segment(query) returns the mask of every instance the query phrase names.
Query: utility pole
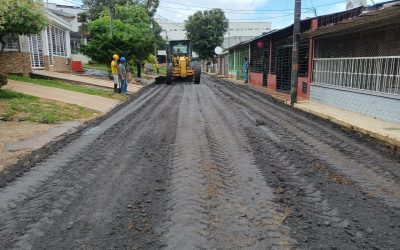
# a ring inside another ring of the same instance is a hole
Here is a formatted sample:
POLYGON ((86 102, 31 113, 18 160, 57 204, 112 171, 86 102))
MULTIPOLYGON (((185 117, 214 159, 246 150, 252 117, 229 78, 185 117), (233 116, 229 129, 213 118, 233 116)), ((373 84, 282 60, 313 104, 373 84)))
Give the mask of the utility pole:
POLYGON ((113 19, 112 14, 113 16, 112 9, 112 0, 110 0, 108 1, 109 5, 108 7, 109 7, 110 23, 110 32, 112 38, 113 35, 113 19))
POLYGON ((292 107, 297 101, 297 93, 298 83, 299 55, 299 36, 300 30, 301 8, 301 0, 295 0, 294 20, 293 29, 293 40, 292 61, 291 86, 291 100, 290 102, 292 107))

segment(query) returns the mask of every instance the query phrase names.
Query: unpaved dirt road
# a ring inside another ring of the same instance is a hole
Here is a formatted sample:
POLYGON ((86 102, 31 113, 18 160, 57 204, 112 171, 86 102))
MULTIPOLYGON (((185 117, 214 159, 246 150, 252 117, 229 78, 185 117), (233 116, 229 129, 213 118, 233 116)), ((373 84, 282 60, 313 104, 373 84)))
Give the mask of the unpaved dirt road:
POLYGON ((48 155, 31 167, 28 162, 15 168, 15 173, 0 177, 0 249, 269 249, 400 249, 400 159, 375 143, 343 131, 331 124, 285 107, 266 96, 243 87, 227 84, 206 76, 199 85, 181 83, 170 86, 160 85, 147 88, 135 99, 100 123, 85 130, 58 144, 58 150, 44 149, 37 154, 48 155))

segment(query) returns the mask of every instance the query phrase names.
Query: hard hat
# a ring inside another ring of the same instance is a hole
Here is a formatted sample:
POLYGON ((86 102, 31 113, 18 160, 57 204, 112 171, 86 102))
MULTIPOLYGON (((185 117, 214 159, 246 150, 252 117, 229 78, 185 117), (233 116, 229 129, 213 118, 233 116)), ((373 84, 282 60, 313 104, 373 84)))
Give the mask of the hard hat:
POLYGON ((121 57, 120 60, 120 62, 125 62, 126 61, 125 57, 121 57))
POLYGON ((116 54, 114 54, 113 57, 113 59, 119 59, 119 56, 116 54))

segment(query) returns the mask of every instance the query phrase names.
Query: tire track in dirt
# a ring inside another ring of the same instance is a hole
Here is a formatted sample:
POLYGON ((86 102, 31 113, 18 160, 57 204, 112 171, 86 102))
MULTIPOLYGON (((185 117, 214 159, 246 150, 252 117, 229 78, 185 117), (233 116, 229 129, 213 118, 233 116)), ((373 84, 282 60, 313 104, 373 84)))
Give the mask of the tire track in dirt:
POLYGON ((328 121, 315 121, 311 115, 293 110, 289 111, 290 108, 277 103, 269 97, 250 89, 230 84, 224 84, 224 87, 233 90, 238 90, 240 91, 237 95, 246 99, 251 99, 258 107, 263 106, 264 111, 278 118, 278 122, 283 121, 289 123, 292 127, 300 130, 309 137, 316 138, 320 141, 338 148, 344 154, 351 155, 358 163, 366 165, 378 173, 388 176, 396 176, 399 181, 400 179, 400 162, 397 157, 391 156, 385 148, 384 151, 381 147, 377 147, 375 141, 367 145, 358 139, 357 135, 353 135, 343 131, 338 130, 336 125, 328 121), (374 166, 368 166, 371 161, 376 161, 374 166), (309 129, 313 127, 313 131, 309 129))
MULTIPOLYGON (((260 103, 248 98, 242 98, 237 94, 231 92, 226 88, 220 90, 226 94, 231 96, 241 103, 261 116, 269 125, 274 127, 274 131, 280 131, 281 134, 294 135, 290 137, 286 136, 285 140, 290 142, 294 145, 305 150, 326 165, 345 175, 346 177, 359 184, 360 188, 372 195, 380 198, 388 205, 400 208, 400 185, 397 179, 390 175, 386 174, 380 174, 385 171, 376 171, 377 167, 370 163, 373 162, 380 166, 379 161, 370 159, 369 165, 365 165, 357 161, 357 156, 350 155, 338 149, 337 144, 332 145, 324 141, 326 136, 317 137, 309 133, 310 129, 296 128, 300 122, 292 119, 282 119, 282 115, 275 115, 276 111, 266 110, 260 108, 260 103)), ((391 165, 396 165, 396 162, 391 162, 391 165)), ((318 131, 314 128, 313 132, 318 131)), ((383 158, 379 156, 377 158, 383 158)))
MULTIPOLYGON (((291 226, 291 235, 297 239, 301 247, 307 249, 337 247, 345 249, 373 248, 394 249, 400 245, 397 235, 400 231, 399 210, 394 207, 386 206, 388 200, 368 196, 360 186, 338 173, 338 170, 328 165, 320 159, 318 148, 315 148, 313 153, 303 148, 309 147, 302 139, 302 134, 298 135, 298 130, 292 117, 301 116, 294 111, 280 106, 278 110, 273 111, 275 103, 265 96, 263 102, 255 100, 264 98, 261 94, 255 98, 249 89, 232 87, 228 84, 216 84, 214 80, 208 83, 218 95, 223 100, 229 105, 237 108, 242 114, 237 116, 241 125, 246 132, 257 164, 262 170, 268 184, 276 188, 275 194, 278 198, 277 202, 292 209, 293 213, 284 223, 291 226), (275 115, 282 108, 285 118, 275 115)), ((393 168, 396 163, 391 156, 383 155, 367 142, 358 139, 349 135, 343 144, 339 141, 334 143, 337 151, 358 162, 362 162, 371 157, 369 155, 358 161, 358 151, 365 149, 377 158, 370 162, 377 162, 380 170, 373 174, 387 173, 383 163, 389 162, 388 170, 393 168), (342 151, 342 146, 349 147, 354 145, 361 145, 354 155, 347 153, 351 148, 342 151)), ((330 142, 324 138, 333 134, 347 134, 335 127, 311 117, 306 117, 312 121, 301 123, 300 128, 313 122, 319 125, 310 127, 307 136, 323 143, 330 142), (327 136, 320 138, 320 126, 326 131, 327 136)))
MULTIPOLYGON (((289 152, 282 145, 284 140, 285 140, 283 135, 274 133, 265 125, 261 124, 257 125, 260 120, 250 115, 251 111, 241 108, 244 113, 252 123, 253 126, 258 126, 263 131, 259 134, 261 138, 264 132, 266 133, 270 139, 267 143, 263 144, 263 148, 268 156, 269 161, 273 163, 276 167, 278 165, 286 171, 288 177, 292 179, 294 185, 299 188, 301 193, 309 201, 304 201, 303 206, 308 208, 315 212, 316 215, 330 225, 342 228, 347 227, 349 223, 348 220, 340 218, 337 208, 332 208, 327 200, 322 197, 322 192, 314 184, 309 182, 306 178, 303 177, 301 171, 299 170, 300 166, 296 166, 296 162, 292 162, 289 158, 289 152)), ((279 192, 285 192, 283 187, 276 191, 279 192)))
POLYGON ((280 207, 272 202, 274 198, 272 191, 265 183, 258 169, 254 166, 252 158, 246 149, 244 137, 238 132, 242 129, 228 125, 237 121, 231 121, 224 115, 230 108, 221 106, 207 85, 201 85, 189 89, 186 96, 181 99, 187 101, 180 105, 182 109, 179 114, 179 122, 177 134, 176 153, 171 163, 174 169, 172 179, 171 197, 174 201, 172 205, 171 223, 166 227, 165 241, 168 249, 186 249, 195 246, 208 249, 221 248, 229 249, 242 248, 289 248, 296 242, 289 237, 289 229, 281 224, 285 217, 280 207), (187 132, 189 128, 192 133, 187 132))
MULTIPOLYGON (((112 190, 117 190, 123 173, 129 171, 126 167, 130 165, 134 154, 121 154, 121 148, 133 148, 146 131, 140 131, 140 127, 136 128, 137 133, 133 133, 137 122, 146 117, 148 113, 153 113, 155 119, 165 112, 157 107, 164 101, 172 102, 176 96, 167 97, 170 93, 169 89, 165 89, 157 99, 152 101, 151 105, 138 106, 139 118, 132 113, 134 110, 112 127, 102 133, 96 130, 84 133, 94 134, 96 138, 90 146, 80 149, 84 153, 70 160, 66 160, 53 175, 25 195, 23 199, 11 204, 15 204, 15 209, 3 210, 0 219, 2 245, 8 248, 29 249, 38 244, 39 248, 46 245, 50 248, 62 248, 65 244, 65 240, 75 247, 94 246, 104 239, 103 233, 115 222, 113 214, 120 205, 120 195, 116 195, 112 199, 108 199, 109 205, 103 204, 112 190), (75 236, 71 239, 66 236, 80 230, 79 237, 75 236), (48 236, 54 233, 52 241, 48 242, 48 236), (118 156, 118 168, 116 168, 116 156, 118 156), (110 173, 109 166, 115 167, 110 173), (88 200, 82 200, 82 196, 86 196, 88 200), (87 204, 80 208, 77 204, 87 204), (99 226, 99 219, 104 226, 99 226), (95 199, 87 193, 94 195, 95 199), (97 228, 92 226, 97 224, 97 228), (64 236, 57 235, 59 233, 64 236)), ((65 154, 69 155, 65 148, 41 164, 46 167, 58 166, 60 157, 65 154)))

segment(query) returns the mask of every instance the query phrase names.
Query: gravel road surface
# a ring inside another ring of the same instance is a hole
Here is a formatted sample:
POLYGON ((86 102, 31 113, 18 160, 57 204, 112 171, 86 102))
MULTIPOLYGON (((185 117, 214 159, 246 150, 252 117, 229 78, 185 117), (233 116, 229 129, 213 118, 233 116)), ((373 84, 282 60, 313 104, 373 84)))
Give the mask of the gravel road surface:
POLYGON ((265 95, 242 86, 233 85, 204 75, 201 84, 179 83, 171 86, 159 85, 148 87, 136 98, 101 122, 85 129, 60 143, 56 150, 45 148, 38 152, 40 161, 31 166, 26 162, 23 174, 9 173, 0 177, 0 242, 0 249, 362 249, 400 249, 400 157, 372 141, 347 132, 332 124, 282 105, 265 95))

